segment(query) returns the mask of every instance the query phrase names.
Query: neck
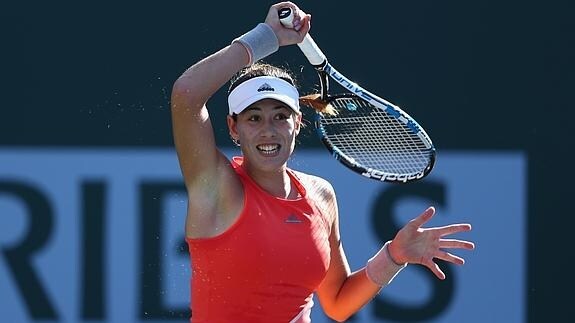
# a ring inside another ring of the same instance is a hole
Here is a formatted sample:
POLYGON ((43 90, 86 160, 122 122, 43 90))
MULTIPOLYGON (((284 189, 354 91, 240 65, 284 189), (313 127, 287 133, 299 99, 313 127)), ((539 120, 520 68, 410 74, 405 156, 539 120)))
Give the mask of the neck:
POLYGON ((253 172, 248 169, 246 170, 250 177, 264 190, 270 194, 277 197, 287 199, 292 199, 296 198, 299 194, 296 187, 292 183, 291 179, 285 168, 275 172, 253 172))

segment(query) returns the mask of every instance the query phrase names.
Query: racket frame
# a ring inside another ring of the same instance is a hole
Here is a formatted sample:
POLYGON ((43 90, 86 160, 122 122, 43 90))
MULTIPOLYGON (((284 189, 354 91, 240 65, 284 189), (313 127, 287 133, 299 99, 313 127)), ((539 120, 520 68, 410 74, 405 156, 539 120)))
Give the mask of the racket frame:
MULTIPOLYGON (((320 94, 323 101, 328 102, 340 97, 358 98, 367 102, 376 108, 385 111, 388 115, 397 119, 415 133, 429 150, 430 160, 427 166, 419 172, 412 174, 395 174, 389 173, 364 166, 342 152, 327 139, 325 132, 319 121, 322 117, 321 113, 316 112, 315 123, 318 135, 325 146, 332 154, 334 158, 350 169, 366 177, 381 181, 405 183, 421 179, 430 173, 435 163, 436 150, 430 138, 425 131, 415 120, 399 107, 376 95, 363 88, 340 73, 329 63, 326 56, 317 45, 309 33, 304 38, 302 42, 297 44, 312 66, 316 69, 320 82, 320 94), (329 95, 329 77, 335 81, 350 93, 329 95)), ((285 26, 291 26, 293 15, 291 8, 281 8, 278 13, 281 23, 285 26)))

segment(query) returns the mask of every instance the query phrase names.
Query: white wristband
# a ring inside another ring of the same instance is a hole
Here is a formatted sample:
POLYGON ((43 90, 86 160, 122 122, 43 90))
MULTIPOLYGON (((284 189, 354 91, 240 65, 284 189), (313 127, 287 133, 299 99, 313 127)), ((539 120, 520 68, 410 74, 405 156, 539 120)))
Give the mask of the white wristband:
POLYGON ((249 58, 248 66, 270 55, 279 49, 279 42, 275 33, 271 27, 265 23, 259 23, 256 27, 239 37, 233 40, 232 43, 238 42, 244 46, 248 52, 249 58))
POLYGON ((394 262, 394 261, 391 257, 387 248, 391 241, 387 241, 384 245, 372 258, 368 260, 366 267, 366 274, 369 279, 376 284, 382 286, 382 287, 390 284, 400 271, 406 267, 407 263, 400 265, 394 262))

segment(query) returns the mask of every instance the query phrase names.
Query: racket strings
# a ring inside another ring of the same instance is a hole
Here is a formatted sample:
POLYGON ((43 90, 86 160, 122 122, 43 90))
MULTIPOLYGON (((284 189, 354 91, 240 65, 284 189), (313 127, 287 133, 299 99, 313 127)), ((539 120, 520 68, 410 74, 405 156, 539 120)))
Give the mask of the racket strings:
POLYGON ((338 111, 338 116, 324 116, 320 118, 319 122, 324 132, 326 140, 339 149, 341 153, 364 167, 371 168, 393 174, 415 174, 420 172, 428 166, 433 153, 415 132, 405 124, 393 116, 384 111, 373 106, 364 100, 352 98, 337 98, 332 103, 338 111))

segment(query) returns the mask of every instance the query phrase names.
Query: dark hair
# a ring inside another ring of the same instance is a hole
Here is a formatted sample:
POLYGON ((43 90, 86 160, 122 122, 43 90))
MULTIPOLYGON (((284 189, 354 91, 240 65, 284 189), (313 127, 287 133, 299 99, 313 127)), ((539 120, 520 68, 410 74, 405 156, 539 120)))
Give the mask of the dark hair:
POLYGON ((242 83, 250 79, 261 76, 270 76, 274 77, 279 78, 286 81, 297 88, 296 80, 293 74, 289 71, 280 67, 261 62, 257 62, 249 66, 244 68, 232 77, 230 86, 228 90, 228 95, 235 88, 242 83))

